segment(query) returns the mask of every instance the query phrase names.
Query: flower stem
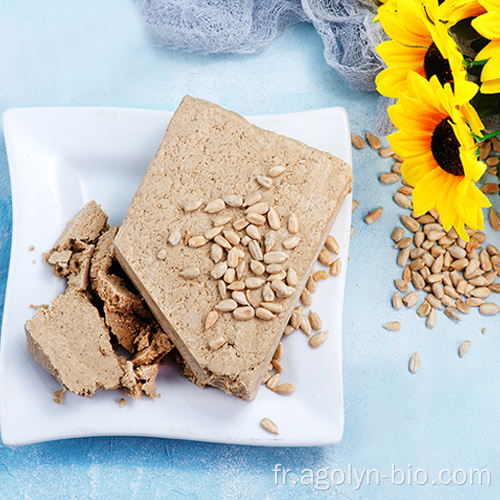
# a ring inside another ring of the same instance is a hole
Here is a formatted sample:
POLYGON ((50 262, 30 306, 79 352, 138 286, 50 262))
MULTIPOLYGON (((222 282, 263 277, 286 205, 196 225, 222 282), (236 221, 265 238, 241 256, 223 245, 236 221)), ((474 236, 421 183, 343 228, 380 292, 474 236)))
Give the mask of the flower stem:
POLYGON ((477 139, 481 142, 483 141, 497 136, 500 135, 500 130, 498 130, 496 131, 481 137, 477 137, 477 139))
POLYGON ((465 65, 467 69, 469 69, 473 67, 484 66, 488 60, 478 60, 480 61, 465 60, 465 65))

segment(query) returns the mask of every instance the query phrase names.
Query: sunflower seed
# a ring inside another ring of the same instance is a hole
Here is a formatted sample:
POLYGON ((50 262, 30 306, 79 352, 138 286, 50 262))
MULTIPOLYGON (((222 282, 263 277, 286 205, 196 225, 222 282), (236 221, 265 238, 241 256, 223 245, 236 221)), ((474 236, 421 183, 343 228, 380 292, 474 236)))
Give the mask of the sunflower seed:
POLYGON ((293 311, 290 319, 290 323, 292 327, 296 330, 300 327, 301 321, 302 323, 303 310, 302 306, 297 306, 293 311))
POLYGON ((281 395, 288 395, 292 394, 295 390, 295 386, 293 384, 289 383, 284 383, 286 384, 281 384, 274 388, 273 391, 281 395))
POLYGON ((381 217, 383 211, 383 207, 380 207, 370 212, 364 219, 365 223, 370 224, 371 224, 377 220, 381 217))
POLYGON ((194 248, 198 248, 206 244, 209 241, 203 236, 195 236, 190 238, 188 243, 189 247, 194 248))
POLYGON ((279 342, 278 346, 274 354, 272 359, 277 360, 275 361, 280 361, 282 358, 284 350, 284 347, 282 342, 279 342))
POLYGON ((271 287, 274 292, 276 292, 277 296, 280 298, 286 298, 290 296, 291 292, 290 288, 292 287, 288 287, 282 281, 275 279, 271 282, 271 287))
POLYGON ((479 310, 481 314, 486 315, 495 315, 499 313, 500 311, 500 306, 494 303, 484 303, 479 306, 479 310))
POLYGON ((403 195, 402 193, 396 192, 393 197, 394 200, 397 204, 403 208, 408 209, 413 209, 413 206, 411 201, 408 197, 408 196, 403 195))
POLYGON ((340 258, 338 258, 331 264, 329 272, 333 276, 337 276, 340 274, 342 267, 342 262, 340 258))
POLYGON ((252 259, 250 262, 250 268, 255 275, 257 276, 261 276, 265 271, 265 266, 260 262, 256 260, 252 259))
POLYGON ((243 206, 248 207, 254 205, 259 202, 262 198, 262 194, 259 192, 256 192, 249 194, 245 200, 243 206))
POLYGON ((268 309, 263 307, 258 307, 255 311, 255 315, 260 319, 264 320, 265 321, 269 321, 277 317, 268 309))
POLYGON ((208 343, 210 349, 213 350, 217 350, 223 346, 227 341, 223 336, 219 335, 211 339, 208 343))
POLYGON ((333 263, 333 258, 331 254, 325 249, 321 249, 321 250, 318 257, 319 262, 324 265, 329 266, 333 263))
POLYGON ((245 289, 245 284, 243 281, 239 280, 235 281, 234 281, 228 285, 227 284, 227 289, 233 291, 241 291, 245 289))
POLYGON ((329 330, 325 330, 317 333, 311 337, 310 337, 308 342, 309 344, 312 348, 316 348, 323 344, 326 340, 328 336, 329 332, 329 330))
POLYGON ((275 298, 275 294, 271 287, 271 285, 269 282, 264 285, 262 292, 263 297, 264 301, 268 302, 272 302, 275 298))
POLYGON ((293 237, 286 238, 282 243, 283 247, 286 249, 293 249, 300 243, 301 239, 299 236, 291 236, 293 237))
POLYGON ((245 210, 245 214, 249 214, 247 213, 254 212, 263 215, 267 214, 269 210, 269 204, 265 202, 259 202, 250 206, 245 210))
POLYGON ((500 283, 496 284, 491 284, 489 285, 489 289, 494 293, 500 293, 500 283))
POLYGON ((402 163, 397 161, 392 165, 391 170, 392 172, 397 174, 401 174, 401 169, 402 163))
POLYGON ((396 243, 400 242, 404 235, 404 229, 400 227, 396 227, 393 231, 391 237, 395 243, 396 243))
POLYGON ((258 175, 257 174, 256 179, 259 185, 265 189, 269 189, 272 187, 273 183, 273 182, 272 178, 262 175, 258 175))
POLYGON ((310 275, 306 283, 306 287, 308 291, 312 293, 316 291, 319 285, 317 280, 314 277, 314 275, 310 275))
POLYGON ((268 223, 271 228, 271 229, 276 230, 280 229, 281 225, 281 223, 280 218, 276 210, 272 207, 271 207, 267 213, 267 219, 268 223))
POLYGON ((250 277, 252 278, 247 278, 245 281, 245 286, 249 289, 255 289, 261 287, 265 282, 265 280, 261 278, 257 277, 250 277))
POLYGON ((249 222, 247 219, 244 218, 236 220, 233 224, 233 228, 237 231, 239 231, 243 229, 248 226, 249 222))
POLYGON ((298 276, 296 272, 293 268, 289 268, 287 271, 286 279, 287 285, 292 286, 296 286, 298 283, 298 276))
POLYGON ((224 237, 220 235, 216 235, 218 236, 215 236, 214 241, 216 243, 221 247, 227 250, 230 250, 232 247, 231 243, 224 237))
POLYGON ((272 390, 273 389, 279 385, 280 379, 280 375, 281 374, 277 373, 270 377, 266 384, 266 387, 272 390))
POLYGON ((426 327, 430 328, 434 328, 436 324, 437 319, 437 315, 435 309, 433 308, 431 308, 426 318, 426 327))
POLYGON ((403 306, 402 298, 398 292, 397 292, 393 295, 392 300, 392 304, 395 309, 401 309, 403 306))
POLYGON ((233 310, 233 314, 234 318, 240 321, 246 321, 252 319, 255 315, 255 310, 253 307, 249 306, 243 306, 241 307, 237 307, 237 308, 233 310))
POLYGON ((499 231, 500 229, 500 217, 493 207, 491 207, 489 213, 489 219, 491 226, 495 231, 499 231))
POLYGON ((215 307, 218 310, 222 312, 228 312, 232 311, 236 309, 238 305, 236 301, 232 299, 225 299, 217 304, 215 307))
POLYGON ((207 204, 203 211, 212 214, 217 213, 224 209, 226 205, 224 201, 221 197, 212 201, 207 204))
POLYGON ((181 232, 178 230, 174 230, 170 235, 168 239, 168 243, 173 246, 175 246, 180 242, 181 238, 181 232))
POLYGON ((401 249, 398 255, 398 257, 397 262, 400 267, 402 267, 406 266, 410 253, 410 249, 408 248, 404 248, 406 249, 401 249))
POLYGON ((274 313, 278 314, 282 312, 283 312, 284 308, 281 304, 279 304, 272 302, 261 302, 260 306, 264 307, 265 308, 274 313))
POLYGON ((187 202, 183 207, 184 212, 188 213, 197 210, 202 205, 202 201, 200 200, 191 200, 187 202))
POLYGON ((426 301, 425 301, 418 307, 417 312, 417 314, 421 317, 427 316, 430 312, 432 308, 431 308, 430 304, 426 301))
POLYGON ((404 293, 406 293, 408 290, 408 284, 405 280, 399 279, 395 279, 397 280, 394 280, 395 285, 398 290, 404 293))
POLYGON ((461 299, 458 299, 456 302, 456 306, 459 311, 463 314, 468 314, 469 312, 469 308, 465 302, 461 299))
POLYGON ((378 150, 381 148, 381 143, 380 139, 369 131, 366 131, 366 137, 369 144, 373 149, 378 150))
POLYGON ((409 363, 409 369, 412 373, 416 373, 419 371, 420 367, 420 359, 418 351, 411 356, 409 363))
POLYGON ((414 306, 417 302, 419 297, 418 291, 413 291, 415 292, 410 292, 405 295, 402 299, 404 304, 408 307, 410 308, 414 306))
POLYGON ((309 322, 313 330, 320 330, 322 327, 322 321, 318 313, 315 312, 310 310, 309 313, 309 322))
POLYGON ((307 288, 305 288, 302 293, 300 299, 301 297, 301 303, 306 307, 311 305, 313 301, 312 299, 312 295, 311 294, 307 288))
POLYGON ((351 132, 351 143, 353 147, 359 150, 363 149, 365 145, 365 143, 364 139, 360 136, 356 134, 352 134, 351 132))
POLYGON ((339 245, 337 241, 333 236, 329 235, 328 234, 325 244, 326 248, 333 253, 337 255, 338 255, 339 249, 339 245))
POLYGON ((262 251, 260 246, 255 240, 251 240, 248 244, 248 248, 252 258, 256 260, 261 261, 263 260, 263 256, 262 251))
POLYGON ((273 421, 268 418, 263 418, 260 422, 261 427, 268 432, 278 435, 279 435, 278 427, 277 426, 273 421))
POLYGON ((383 329, 384 328, 388 330, 399 330, 401 327, 402 326, 400 322, 396 321, 392 321, 383 325, 383 329))
POLYGON ((201 273, 198 267, 193 266, 185 268, 181 273, 181 276, 185 278, 186 279, 193 279, 197 278, 200 274, 201 273))
POLYGON ((296 214, 292 213, 289 217, 287 226, 288 230, 291 234, 295 234, 298 233, 299 229, 299 222, 296 214))
MULTIPOLYGON (((269 274, 276 274, 280 273, 283 269, 283 266, 280 264, 269 264, 266 268, 266 272, 269 274)), ((278 278, 274 278, 272 279, 276 279, 278 278)))
POLYGON ((265 216, 262 215, 255 212, 251 212, 246 215, 246 217, 247 221, 252 224, 259 226, 265 224, 266 220, 265 216))
POLYGON ((392 184, 400 180, 401 176, 398 174, 391 172, 389 173, 382 173, 379 177, 379 181, 383 184, 392 184))
POLYGON ((207 316, 205 322, 205 330, 207 330, 214 326, 214 325, 217 321, 219 317, 219 314, 215 311, 210 311, 207 316))
POLYGON ((420 228, 420 224, 417 220, 410 216, 402 215, 401 217, 401 221, 406 228, 413 232, 417 232, 420 228))
POLYGON ((264 244, 266 251, 267 252, 271 251, 274 246, 276 242, 276 233, 273 231, 269 231, 265 234, 264 239, 264 244))
POLYGON ((264 255, 263 260, 264 258, 264 263, 269 264, 277 263, 279 264, 284 262, 288 259, 288 255, 283 252, 275 251, 273 252, 269 252, 265 254, 264 255))
POLYGON ((454 307, 449 306, 445 308, 444 313, 445 315, 451 319, 458 321, 461 321, 461 318, 457 311, 454 307))
POLYGON ((211 277, 214 279, 219 279, 223 277, 226 272, 228 268, 227 262, 225 261, 221 261, 214 266, 211 271, 211 277))
POLYGON ((243 199, 241 195, 235 194, 227 194, 223 196, 223 197, 224 202, 230 207, 240 208, 243 204, 243 199))
POLYGON ((481 298, 483 299, 489 297, 491 293, 491 290, 487 287, 478 287, 473 289, 470 293, 471 297, 481 298))
POLYGON ((352 225, 351 224, 350 233, 350 237, 351 239, 354 234, 355 232, 355 227, 352 225))
POLYGON ((464 356, 468 351, 470 347, 471 343, 470 341, 466 340, 460 345, 459 350, 459 354, 460 358, 463 358, 464 356))

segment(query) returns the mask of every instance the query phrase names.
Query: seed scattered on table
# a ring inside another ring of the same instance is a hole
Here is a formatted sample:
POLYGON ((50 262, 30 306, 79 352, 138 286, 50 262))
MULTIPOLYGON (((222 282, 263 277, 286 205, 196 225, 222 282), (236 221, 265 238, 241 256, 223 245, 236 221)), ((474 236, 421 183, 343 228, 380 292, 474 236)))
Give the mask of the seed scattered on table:
POLYGON ((364 219, 365 223, 370 224, 371 224, 377 220, 381 217, 383 211, 383 207, 379 207, 368 214, 364 219))
POLYGON ((402 326, 400 322, 396 321, 391 321, 391 322, 384 324, 383 327, 384 328, 388 330, 399 330, 402 326))
POLYGON ((418 351, 411 356, 409 363, 409 368, 410 372, 415 373, 419 372, 421 362, 420 359, 418 351))
POLYGON ((277 426, 273 421, 268 418, 263 418, 260 422, 261 427, 268 432, 278 435, 279 435, 278 427, 277 426))

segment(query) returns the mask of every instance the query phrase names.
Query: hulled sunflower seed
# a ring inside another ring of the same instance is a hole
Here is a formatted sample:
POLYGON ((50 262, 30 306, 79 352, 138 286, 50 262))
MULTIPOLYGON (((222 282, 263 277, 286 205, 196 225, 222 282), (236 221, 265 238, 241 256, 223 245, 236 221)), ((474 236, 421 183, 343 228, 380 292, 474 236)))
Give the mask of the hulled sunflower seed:
POLYGON ((462 342, 459 348, 459 354, 460 358, 463 358, 468 351, 470 347, 471 343, 469 340, 465 340, 467 341, 462 342))
POLYGON ((223 261, 219 262, 212 268, 211 273, 211 277, 214 279, 219 279, 223 277, 226 272, 228 268, 227 262, 226 261, 223 261))
POLYGON ((395 243, 398 243, 403 238, 404 234, 404 229, 401 227, 396 227, 393 231, 391 237, 395 243))
POLYGON ((281 225, 281 223, 280 218, 276 210, 272 207, 271 207, 267 213, 267 219, 268 223, 271 228, 271 229, 276 230, 280 229, 281 225))
POLYGON ((255 315, 260 319, 264 320, 265 321, 269 321, 277 317, 268 309, 263 307, 258 307, 255 311, 255 315))
POLYGON ((249 222, 247 219, 244 218, 236 220, 233 224, 233 228, 237 231, 239 231, 243 229, 248 226, 249 222))
POLYGON ((215 311, 210 311, 207 316, 205 320, 205 330, 212 328, 217 321, 219 317, 219 314, 215 311))
POLYGON ((257 276, 261 276, 265 271, 265 266, 260 261, 253 259, 250 262, 250 268, 255 275, 257 276))
POLYGON ((233 248, 228 252, 227 261, 227 265, 232 268, 236 268, 239 262, 239 251, 237 248, 233 248))
POLYGON ((329 266, 333 263, 333 258, 331 254, 325 249, 321 249, 321 250, 318 257, 319 262, 324 265, 329 266))
POLYGON ((264 301, 268 302, 272 302, 275 298, 275 294, 271 287, 271 285, 268 281, 264 286, 262 292, 263 297, 264 301))
POLYGON ((260 241, 262 236, 257 226, 251 224, 245 228, 245 230, 248 236, 255 240, 260 241))
POLYGON ((491 207, 489 213, 489 219, 491 226, 495 231, 499 231, 500 229, 500 217, 493 207, 491 207))
POLYGON ((236 301, 239 305, 248 306, 249 304, 246 296, 244 292, 240 291, 233 291, 231 295, 232 299, 236 301))
POLYGON ((258 214, 265 215, 269 210, 269 204, 265 202, 259 202, 250 206, 245 210, 245 214, 247 214, 251 212, 254 212, 258 214))
POLYGON ((237 302, 235 300, 231 299, 225 299, 217 304, 215 307, 218 310, 222 312, 230 312, 235 310, 238 306, 237 302))
POLYGON ((444 314, 451 319, 458 321, 461 321, 461 318, 457 311, 454 307, 448 306, 447 306, 444 311, 444 314))
POLYGON ((223 336, 219 335, 210 340, 208 343, 210 349, 213 350, 217 350, 227 343, 227 341, 223 336))
POLYGON ((258 261, 262 261, 263 259, 263 254, 260 245, 255 240, 251 240, 248 244, 248 248, 252 258, 258 261))
POLYGON ((421 361, 420 363, 420 359, 418 351, 411 356, 409 363, 409 368, 410 372, 415 373, 419 372, 421 361))
POLYGON ((320 330, 322 327, 322 321, 318 313, 315 312, 310 310, 309 313, 309 322, 313 330, 320 330))
POLYGON ((280 379, 280 375, 281 374, 277 373, 270 377, 266 383, 266 387, 272 390, 273 389, 279 385, 280 379))
POLYGON ((238 208, 242 206, 243 204, 243 199, 241 195, 235 194, 227 194, 223 196, 223 198, 224 202, 230 207, 238 208))
POLYGON ((264 263, 268 264, 272 264, 274 263, 279 264, 284 262, 288 259, 288 255, 283 252, 275 251, 273 252, 268 252, 263 256, 264 262, 264 263))
POLYGON ((393 197, 394 201, 400 206, 403 208, 408 209, 413 209, 413 206, 411 201, 408 197, 408 196, 401 194, 403 193, 396 192, 393 197))
POLYGON ((479 306, 479 310, 481 314, 486 315, 495 315, 499 313, 500 311, 500 306, 494 303, 484 303, 479 306))
POLYGON ((339 245, 337 241, 333 236, 329 235, 328 234, 325 244, 326 248, 331 252, 337 255, 338 255, 339 251, 339 245))
POLYGON ((392 184, 400 180, 401 176, 398 174, 392 172, 388 173, 386 172, 387 173, 382 173, 379 177, 379 181, 383 184, 392 184))
POLYGON ((255 316, 255 310, 253 307, 249 306, 244 306, 240 307, 235 308, 232 313, 233 314, 234 318, 240 321, 247 321, 251 319, 255 316))
POLYGON ((306 283, 306 287, 308 291, 312 293, 316 291, 319 285, 318 281, 315 279, 314 275, 310 275, 306 283))
POLYGON ((421 317, 427 316, 430 312, 432 308, 431 308, 430 304, 426 301, 425 301, 418 307, 417 312, 417 314, 421 317))
POLYGON ((329 330, 325 330, 317 333, 311 337, 310 337, 308 342, 309 344, 312 348, 316 348, 323 344, 327 339, 329 332, 329 330))
POLYGON ((381 148, 381 143, 380 139, 369 131, 366 131, 366 137, 369 144, 373 149, 378 150, 381 148))
POLYGON ((333 276, 337 276, 340 274, 342 267, 342 262, 340 258, 338 258, 331 264, 329 272, 333 276))
POLYGON ((384 328, 388 330, 399 330, 401 327, 402 326, 400 322, 396 321, 391 321, 391 322, 384 324, 383 327, 384 328))
POLYGON ((263 418, 260 422, 261 427, 268 432, 278 435, 279 435, 278 427, 277 426, 273 421, 268 418, 263 418))
POLYGON ((317 282, 320 280, 329 278, 328 277, 328 274, 325 270, 322 270, 315 272, 312 276, 312 278, 317 282))
POLYGON ((300 243, 301 239, 299 236, 292 236, 283 240, 282 244, 284 248, 290 250, 290 249, 294 249, 300 243))
POLYGON ((243 281, 239 280, 235 281, 234 281, 228 285, 227 284, 227 289, 233 291, 241 291, 245 289, 245 284, 243 281))
POLYGON ((202 201, 200 200, 191 200, 187 202, 183 207, 184 212, 188 213, 197 210, 202 205, 202 201))
POLYGON ((311 293, 305 288, 302 293, 301 296, 301 303, 306 307, 311 305, 312 303, 313 302, 311 293))
POLYGON ((175 246, 180 242, 181 238, 181 232, 178 230, 173 230, 168 239, 168 243, 173 246, 175 246))
POLYGON ((298 276, 294 268, 289 268, 287 271, 286 279, 287 285, 292 286, 296 286, 298 283, 298 276))
POLYGON ((403 306, 402 298, 398 292, 397 292, 393 295, 392 300, 392 304, 395 309, 401 309, 403 306))
POLYGON ((246 217, 247 221, 252 224, 259 226, 264 225, 266 222, 266 217, 262 215, 255 212, 251 212, 246 215, 246 217))
POLYGON ((259 185, 265 189, 269 189, 273 186, 273 182, 272 178, 262 175, 257 175, 256 177, 256 181, 257 181, 259 185))
POLYGON ((303 309, 300 305, 293 310, 290 320, 290 323, 292 327, 296 330, 299 328, 302 321, 303 311, 303 309))
POLYGON ((215 217, 212 222, 213 226, 216 227, 223 226, 228 223, 231 219, 231 216, 225 215, 222 215, 215 217))
MULTIPOLYGON (((410 250, 409 248, 405 248, 400 250, 399 255, 398 253, 397 263, 400 267, 404 267, 407 263, 410 255, 410 250)), ((410 275, 410 281, 411 279, 411 273, 410 275)))
POLYGON ((205 232, 204 236, 207 240, 211 240, 212 239, 216 236, 220 234, 223 228, 222 226, 218 226, 218 227, 211 228, 211 229, 205 232))
POLYGON ((224 237, 220 235, 216 235, 218 236, 215 236, 214 241, 216 243, 221 247, 227 250, 230 250, 232 247, 231 243, 224 237))
POLYGON ((299 229, 299 222, 296 214, 292 213, 289 217, 287 226, 288 230, 291 234, 295 234, 298 233, 299 229))
POLYGON ((212 214, 217 213, 224 209, 226 205, 223 199, 219 198, 212 201, 207 204, 203 211, 212 214))
POLYGON ((265 282, 265 280, 259 277, 250 277, 252 278, 247 278, 245 281, 245 286, 249 289, 253 289, 260 288, 265 282))
POLYGON ((253 192, 255 193, 250 193, 245 200, 243 206, 248 207, 249 207, 258 203, 262 198, 262 194, 259 192, 253 192))
POLYGON ((274 292, 276 292, 276 293, 279 298, 286 298, 290 296, 291 292, 290 288, 292 287, 287 287, 284 282, 279 280, 275 279, 271 282, 271 287, 274 292))
POLYGON ((186 268, 181 272, 181 276, 188 280, 197 278, 200 274, 201 273, 199 268, 195 266, 191 266, 186 268))
POLYGON ((380 207, 370 212, 364 219, 365 223, 370 224, 371 224, 377 220, 381 217, 383 211, 383 207, 380 207))
POLYGON ((365 145, 365 143, 364 139, 360 136, 356 134, 352 134, 351 132, 351 143, 353 147, 359 150, 363 149, 365 145))
POLYGON ((261 302, 260 306, 264 307, 265 308, 274 313, 279 314, 279 313, 283 312, 284 308, 281 304, 278 304, 274 302, 261 302))
POLYGON ((408 307, 410 308, 414 306, 417 302, 419 297, 418 291, 413 291, 415 292, 410 292, 405 295, 402 299, 404 304, 408 307))
POLYGON ((400 279, 395 279, 394 282, 397 289, 402 292, 405 293, 408 291, 409 286, 407 281, 400 279))
POLYGON ((274 246, 276 242, 276 233, 273 231, 269 231, 265 234, 264 239, 264 245, 266 252, 267 252, 271 251, 274 246))
POLYGON ((288 395, 292 394, 295 390, 295 386, 293 384, 289 383, 284 383, 286 384, 281 384, 274 388, 273 391, 278 394, 283 395, 288 395))
POLYGON ((203 236, 194 236, 190 238, 188 243, 189 247, 194 248, 198 248, 206 244, 209 240, 207 239, 203 236))
POLYGON ((417 220, 410 216, 401 215, 401 221, 406 228, 415 233, 416 232, 420 229, 420 224, 417 220))
POLYGON ((434 328, 436 324, 437 319, 437 315, 435 309, 433 308, 432 307, 429 313, 426 318, 426 327, 430 328, 434 328))

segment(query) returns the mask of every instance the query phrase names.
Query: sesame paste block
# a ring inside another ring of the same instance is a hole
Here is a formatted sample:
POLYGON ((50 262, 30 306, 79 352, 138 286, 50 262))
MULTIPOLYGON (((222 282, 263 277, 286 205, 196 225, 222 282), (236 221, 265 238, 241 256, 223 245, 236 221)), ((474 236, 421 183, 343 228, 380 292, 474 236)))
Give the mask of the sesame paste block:
POLYGON ((256 127, 240 116, 211 103, 186 96, 172 118, 160 147, 134 197, 115 241, 115 256, 149 305, 153 313, 201 384, 213 385, 247 400, 254 399, 291 314, 346 195, 351 191, 352 175, 350 166, 329 153, 318 151, 299 142, 256 127), (288 219, 294 213, 298 221, 298 232, 289 231, 288 219), (218 318, 210 328, 205 328, 207 314, 218 312, 218 318))

